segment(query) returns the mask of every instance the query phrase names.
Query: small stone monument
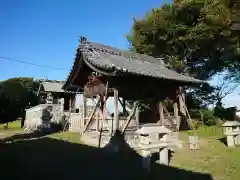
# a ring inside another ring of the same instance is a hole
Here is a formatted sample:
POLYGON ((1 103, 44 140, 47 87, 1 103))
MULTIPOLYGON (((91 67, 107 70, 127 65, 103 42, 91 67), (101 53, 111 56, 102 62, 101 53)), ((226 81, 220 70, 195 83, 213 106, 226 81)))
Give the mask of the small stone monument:
POLYGON ((199 137, 196 135, 190 135, 189 138, 189 149, 191 150, 195 150, 200 149, 199 141, 199 137))
POLYGON ((60 98, 62 99, 59 99, 59 104, 61 104, 61 111, 63 114, 64 110, 64 98, 60 98))
POLYGON ((49 104, 53 104, 53 98, 52 93, 48 93, 47 96, 46 103, 49 104))
POLYGON ((235 147, 235 145, 239 145, 240 143, 240 123, 237 121, 226 121, 222 126, 224 129, 224 134, 227 138, 227 146, 230 147, 235 147))

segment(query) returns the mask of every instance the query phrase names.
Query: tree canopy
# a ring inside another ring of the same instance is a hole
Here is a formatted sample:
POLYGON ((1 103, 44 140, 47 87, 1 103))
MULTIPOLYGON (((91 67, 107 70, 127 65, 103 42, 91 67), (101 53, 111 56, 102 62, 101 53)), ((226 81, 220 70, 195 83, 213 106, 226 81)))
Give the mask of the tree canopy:
MULTIPOLYGON (((135 51, 153 56, 157 58, 162 58, 165 64, 170 68, 180 73, 189 75, 204 80, 208 80, 217 73, 227 70, 233 75, 237 68, 240 67, 239 59, 239 43, 238 39, 240 35, 231 30, 230 27, 232 23, 232 17, 230 5, 230 1, 226 0, 175 0, 170 4, 165 4, 158 8, 153 9, 147 13, 142 19, 134 19, 134 21, 131 33, 126 37, 132 46, 131 48, 135 51)), ((208 85, 202 86, 200 91, 195 91, 194 94, 198 92, 202 95, 201 96, 205 95, 205 99, 209 99, 208 96, 214 93, 214 89, 208 85)))
POLYGON ((38 102, 37 95, 36 97, 35 91, 37 90, 38 84, 39 83, 35 82, 32 78, 25 78, 19 77, 21 78, 12 78, 7 80, 0 83, 0 123, 5 123, 10 122, 15 120, 19 117, 26 107, 33 106, 37 104, 38 102))

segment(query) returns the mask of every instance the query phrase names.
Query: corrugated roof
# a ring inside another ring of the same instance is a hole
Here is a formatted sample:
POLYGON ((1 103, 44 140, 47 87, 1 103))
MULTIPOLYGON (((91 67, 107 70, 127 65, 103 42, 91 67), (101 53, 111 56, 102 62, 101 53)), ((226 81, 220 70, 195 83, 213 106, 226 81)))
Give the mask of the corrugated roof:
MULTIPOLYGON (((80 56, 78 55, 83 56, 83 60, 88 64, 96 68, 110 72, 116 72, 132 74, 144 76, 154 77, 154 78, 171 80, 178 81, 185 83, 202 83, 203 81, 190 77, 182 75, 169 69, 159 60, 153 57, 137 53, 130 51, 123 51, 116 48, 97 43, 87 42, 79 44, 79 45, 76 51, 75 61, 72 68, 72 70, 76 63, 80 56)), ((69 79, 71 75, 71 71, 70 73, 67 79, 69 79)))
POLYGON ((236 126, 240 126, 240 123, 237 121, 227 121, 221 125, 227 127, 236 126))
POLYGON ((59 82, 49 82, 45 81, 47 82, 42 82, 41 84, 46 92, 66 92, 62 89, 63 83, 59 82))

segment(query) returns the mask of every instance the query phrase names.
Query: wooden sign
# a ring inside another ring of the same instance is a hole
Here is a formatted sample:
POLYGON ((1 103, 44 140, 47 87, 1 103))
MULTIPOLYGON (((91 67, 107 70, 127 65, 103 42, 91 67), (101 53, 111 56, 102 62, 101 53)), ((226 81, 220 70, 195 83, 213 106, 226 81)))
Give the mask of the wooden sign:
POLYGON ((86 97, 90 97, 98 95, 103 95, 105 91, 106 88, 104 84, 98 79, 94 76, 89 76, 89 82, 84 86, 84 90, 83 95, 86 97))

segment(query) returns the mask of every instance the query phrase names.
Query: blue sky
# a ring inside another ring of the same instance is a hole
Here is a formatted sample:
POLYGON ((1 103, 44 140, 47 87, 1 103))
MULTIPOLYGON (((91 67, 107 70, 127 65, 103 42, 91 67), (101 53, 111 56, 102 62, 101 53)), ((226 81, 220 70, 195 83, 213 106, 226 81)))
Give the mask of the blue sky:
POLYGON ((33 63, 42 64, 67 70, 55 70, 31 66, 2 59, 0 59, 0 80, 18 76, 28 76, 38 78, 45 78, 61 80, 65 79, 72 64, 76 47, 78 43, 78 37, 82 35, 87 37, 91 41, 99 42, 121 48, 128 48, 128 43, 124 37, 130 30, 133 21, 133 17, 142 17, 144 13, 152 8, 157 7, 166 2, 170 2, 170 0, 123 0, 119 1, 107 0, 57 0, 43 0, 39 1, 33 0, 0 0, 0 56, 3 56, 33 63))

